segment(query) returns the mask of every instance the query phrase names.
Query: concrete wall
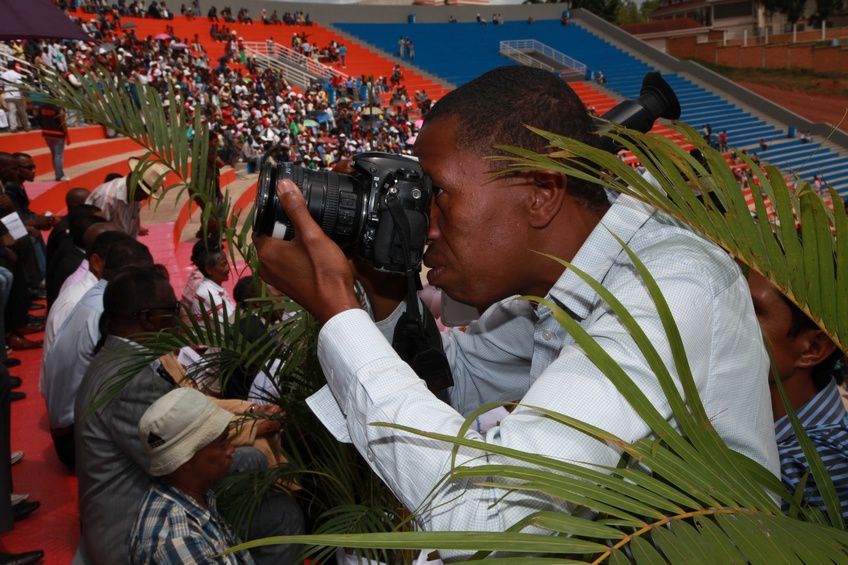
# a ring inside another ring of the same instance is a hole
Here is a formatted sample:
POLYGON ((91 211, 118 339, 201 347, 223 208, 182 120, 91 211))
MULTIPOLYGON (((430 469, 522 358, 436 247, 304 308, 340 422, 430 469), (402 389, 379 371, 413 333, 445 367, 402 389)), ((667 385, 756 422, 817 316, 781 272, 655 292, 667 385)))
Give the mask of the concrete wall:
POLYGON ((848 72, 848 47, 832 47, 816 43, 776 43, 762 44, 752 41, 747 47, 733 42, 725 46, 720 42, 697 43, 691 38, 673 38, 668 40, 665 51, 670 55, 682 59, 689 59, 736 68, 801 69, 819 72, 832 72, 841 73, 848 72))
POLYGON ((788 61, 787 65, 789 68, 802 69, 813 69, 813 49, 809 46, 803 46, 791 45, 787 47, 788 53, 788 61))
MULTIPOLYGON (((233 7, 247 7, 255 20, 263 8, 270 12, 275 9, 281 14, 286 11, 293 12, 299 10, 309 14, 314 21, 323 24, 358 22, 367 23, 405 23, 409 14, 415 14, 417 22, 423 23, 432 22, 436 23, 447 22, 452 14, 458 21, 474 21, 477 13, 489 20, 494 12, 498 12, 507 20, 525 20, 532 15, 536 20, 560 18, 566 4, 554 4, 459 6, 420 6, 406 5, 343 4, 305 3, 264 0, 239 0, 233 7)), ((204 16, 211 5, 221 7, 227 3, 220 0, 200 0, 201 10, 204 16)), ((166 0, 167 5, 178 14, 181 3, 189 4, 188 0, 166 0)))
POLYGON ((761 48, 763 51, 763 67, 770 69, 783 69, 788 68, 788 51, 787 46, 782 45, 776 46, 769 45, 761 48))
MULTIPOLYGON (((581 24, 662 71, 667 71, 679 73, 712 92, 717 94, 752 110, 784 128, 790 125, 803 130, 809 130, 812 134, 824 138, 829 136, 829 142, 848 150, 848 134, 839 130, 833 130, 831 125, 826 123, 814 123, 712 71, 694 62, 680 60, 668 54, 656 50, 646 43, 583 9, 571 11, 575 20, 581 24)), ((842 66, 842 72, 848 72, 848 57, 840 59, 842 66)), ((843 51, 838 57, 846 55, 843 51)))
POLYGON ((694 54, 692 58, 699 60, 708 62, 712 64, 716 64, 716 49, 717 43, 713 41, 709 42, 697 43, 694 50, 694 54))
POLYGON ((667 38, 657 38, 655 39, 646 39, 645 42, 650 45, 654 48, 662 52, 666 52, 667 48, 666 44, 667 42, 667 38))
POLYGON ((732 46, 723 47, 719 46, 716 50, 716 61, 718 65, 733 67, 739 66, 741 47, 736 45, 730 45, 732 46))
POLYGON ((687 36, 685 37, 675 37, 667 39, 666 48, 666 52, 672 56, 684 59, 694 58, 697 46, 697 38, 693 36, 687 36))
POLYGON ((848 73, 848 50, 841 48, 836 48, 831 47, 827 48, 819 48, 813 50, 813 70, 820 72, 825 72, 848 73))

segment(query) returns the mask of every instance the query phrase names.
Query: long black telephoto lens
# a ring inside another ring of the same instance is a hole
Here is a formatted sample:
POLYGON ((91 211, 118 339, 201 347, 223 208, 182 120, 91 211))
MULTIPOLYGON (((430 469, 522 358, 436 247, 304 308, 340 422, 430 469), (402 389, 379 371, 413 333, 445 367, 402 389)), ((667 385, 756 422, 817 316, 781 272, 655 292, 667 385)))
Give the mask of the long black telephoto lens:
POLYGON ((287 163, 282 163, 275 166, 263 167, 259 178, 253 226, 254 232, 279 239, 292 240, 296 235, 290 219, 284 214, 280 205, 276 189, 278 181, 288 177, 302 192, 306 201, 308 210, 329 236, 344 249, 354 244, 361 229, 364 216, 364 195, 355 189, 356 179, 351 175, 326 171, 314 171, 287 163))
MULTIPOLYGON (((652 72, 645 75, 638 100, 625 100, 596 120, 597 133, 602 133, 609 130, 612 124, 618 124, 645 133, 651 129, 658 118, 674 120, 680 118, 681 110, 679 102, 673 90, 658 72, 652 72)), ((609 137, 599 137, 598 147, 614 153, 621 148, 609 137)))

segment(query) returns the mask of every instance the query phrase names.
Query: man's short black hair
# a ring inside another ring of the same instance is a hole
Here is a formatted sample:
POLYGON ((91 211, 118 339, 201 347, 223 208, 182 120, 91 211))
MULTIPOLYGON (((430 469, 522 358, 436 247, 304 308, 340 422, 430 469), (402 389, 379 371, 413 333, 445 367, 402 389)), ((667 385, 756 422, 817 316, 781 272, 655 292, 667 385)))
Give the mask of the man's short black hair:
POLYGON ((101 210, 95 206, 83 204, 71 209, 68 215, 68 227, 74 245, 81 249, 84 248, 84 234, 89 227, 97 223, 106 222, 105 218, 97 215, 101 210))
POLYGON ((101 335, 106 336, 109 332, 109 323, 113 321, 130 322, 138 316, 141 311, 155 304, 157 288, 161 285, 170 284, 159 268, 152 265, 144 267, 135 266, 123 269, 109 282, 105 290, 103 298, 104 310, 100 320, 101 335))
POLYGON ((66 207, 69 211, 78 206, 85 203, 85 201, 90 193, 89 189, 82 187, 75 187, 66 192, 65 199, 66 207))
POLYGON ((109 249, 117 242, 127 240, 133 240, 133 238, 124 232, 116 231, 107 231, 98 235, 91 247, 88 251, 89 255, 95 254, 104 259, 108 253, 109 249))
MULTIPOLYGON (((541 153, 550 152, 547 140, 527 129, 528 125, 591 144, 596 139, 594 124, 583 103, 564 80, 550 72, 525 66, 507 66, 494 69, 457 88, 440 99, 426 115, 425 124, 446 118, 457 123, 457 146, 471 149, 485 156, 504 154, 493 147, 497 144, 515 146, 541 153)), ((605 193, 599 186, 570 177, 568 186, 569 194, 595 205, 608 205, 605 193)))
POLYGON ((222 248, 220 240, 215 238, 208 239, 199 239, 194 245, 192 249, 191 260, 193 264, 197 267, 204 276, 208 277, 210 268, 214 266, 218 259, 224 252, 222 248))
POLYGON ((122 177, 125 176, 118 173, 110 173, 106 175, 104 179, 104 183, 120 178, 124 178, 122 177))
POLYGON ((103 279, 110 280, 122 269, 130 267, 153 267, 154 262, 151 254, 148 248, 143 244, 128 236, 128 239, 116 240, 108 250, 104 258, 104 267, 102 277, 103 279))
POLYGON ((252 298, 256 298, 260 296, 260 287, 261 283, 259 278, 255 275, 248 275, 239 279, 233 289, 233 296, 238 305, 243 305, 245 301, 252 298))

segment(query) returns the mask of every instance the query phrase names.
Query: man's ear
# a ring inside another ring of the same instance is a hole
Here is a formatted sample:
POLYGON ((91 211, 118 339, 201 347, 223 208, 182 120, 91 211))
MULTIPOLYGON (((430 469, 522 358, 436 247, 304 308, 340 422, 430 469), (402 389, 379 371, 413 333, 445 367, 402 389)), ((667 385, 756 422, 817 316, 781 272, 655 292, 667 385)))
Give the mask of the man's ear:
POLYGON ((821 330, 816 329, 805 332, 806 347, 797 361, 796 366, 803 369, 811 369, 825 360, 836 350, 836 346, 826 333, 821 330))
POLYGON ((152 332, 156 330, 156 326, 153 321, 151 315, 150 311, 143 311, 138 314, 137 320, 140 327, 146 332, 152 332))
POLYGON ((530 186, 528 208, 530 225, 535 228, 545 228, 560 211, 565 197, 566 177, 560 173, 548 171, 535 171, 527 174, 530 186))
POLYGON ((105 266, 105 260, 95 253, 92 253, 89 258, 90 270, 98 279, 102 278, 103 271, 105 266))

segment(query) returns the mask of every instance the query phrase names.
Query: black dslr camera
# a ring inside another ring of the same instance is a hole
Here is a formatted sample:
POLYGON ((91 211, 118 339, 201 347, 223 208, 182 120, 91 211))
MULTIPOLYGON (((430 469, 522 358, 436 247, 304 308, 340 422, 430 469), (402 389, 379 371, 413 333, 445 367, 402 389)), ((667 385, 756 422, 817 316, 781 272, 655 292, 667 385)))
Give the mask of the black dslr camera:
POLYGON ((286 163, 263 166, 259 178, 253 228, 256 233, 290 241, 296 235, 290 220, 281 209, 276 191, 277 181, 290 178, 303 192, 309 212, 321 226, 324 232, 343 249, 350 249, 380 270, 401 273, 420 270, 429 223, 428 212, 432 190, 430 178, 424 174, 418 161, 410 157, 376 152, 358 154, 353 160, 354 174, 347 174, 312 170, 286 163))

